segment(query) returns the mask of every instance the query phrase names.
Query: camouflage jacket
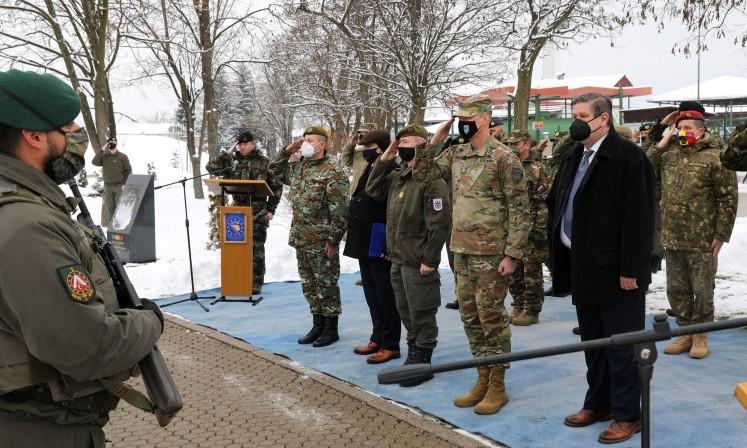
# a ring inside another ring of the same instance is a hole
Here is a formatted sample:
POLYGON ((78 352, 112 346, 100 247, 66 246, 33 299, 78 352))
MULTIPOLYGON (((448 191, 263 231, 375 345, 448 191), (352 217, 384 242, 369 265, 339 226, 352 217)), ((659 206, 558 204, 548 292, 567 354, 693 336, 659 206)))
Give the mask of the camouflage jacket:
POLYGON ((434 150, 430 145, 416 149, 413 170, 414 177, 420 181, 432 180, 442 178, 450 182, 452 194, 452 233, 449 247, 453 252, 480 255, 506 255, 520 260, 523 256, 529 232, 528 199, 522 164, 510 149, 493 138, 489 138, 483 146, 475 150, 469 143, 451 146, 435 157, 434 150))
POLYGON ((120 151, 117 151, 113 154, 106 150, 101 150, 96 152, 92 162, 93 165, 102 167, 102 176, 105 184, 124 184, 132 171, 131 165, 128 156, 120 151))
POLYGON ((548 211, 546 201, 550 187, 552 184, 552 179, 549 171, 541 159, 541 153, 532 150, 527 159, 522 162, 524 170, 529 200, 529 220, 530 226, 529 243, 538 249, 542 249, 546 248, 546 234, 548 215, 548 211))
POLYGON ((721 154, 721 161, 724 167, 731 170, 740 171, 747 171, 747 121, 733 131, 728 140, 726 149, 721 154))
MULTIPOLYGON (((237 151, 232 154, 223 152, 217 157, 206 164, 206 170, 211 173, 231 167, 230 171, 222 174, 223 178, 243 180, 265 180, 274 195, 264 199, 255 197, 252 202, 255 214, 267 212, 274 213, 280 201, 282 193, 282 183, 268 172, 269 159, 257 150, 255 150, 244 156, 237 151)), ((249 205, 249 195, 237 194, 233 197, 235 205, 249 205)))
POLYGON ((719 157, 723 144, 719 138, 706 133, 703 138, 691 147, 681 146, 675 143, 662 150, 654 147, 649 150, 651 163, 661 183, 662 242, 666 249, 681 250, 710 251, 713 238, 725 242, 729 241, 736 216, 738 194, 736 174, 722 166, 719 157))
POLYGON ((340 155, 340 162, 344 168, 352 170, 352 180, 350 184, 349 196, 352 196, 359 181, 367 167, 368 163, 363 156, 363 152, 354 150, 356 145, 349 143, 342 148, 340 155))
POLYGON ((283 148, 269 164, 268 171, 284 184, 290 186, 289 200, 293 213, 288 245, 297 248, 310 247, 323 248, 326 241, 338 247, 347 227, 347 216, 349 181, 347 177, 330 157, 326 156, 318 160, 303 159, 293 163, 289 163, 290 154, 283 148))

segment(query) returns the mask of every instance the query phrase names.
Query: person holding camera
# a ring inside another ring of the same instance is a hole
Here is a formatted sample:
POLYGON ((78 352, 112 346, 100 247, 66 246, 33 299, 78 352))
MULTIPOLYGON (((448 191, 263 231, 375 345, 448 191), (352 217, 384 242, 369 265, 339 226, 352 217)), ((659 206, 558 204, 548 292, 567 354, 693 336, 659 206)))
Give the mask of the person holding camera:
POLYGON ((131 164, 127 155, 118 150, 118 146, 116 137, 110 137, 106 145, 97 151, 92 161, 93 165, 102 167, 102 174, 104 185, 103 198, 101 216, 101 225, 108 228, 118 201, 127 179, 132 172, 131 164))

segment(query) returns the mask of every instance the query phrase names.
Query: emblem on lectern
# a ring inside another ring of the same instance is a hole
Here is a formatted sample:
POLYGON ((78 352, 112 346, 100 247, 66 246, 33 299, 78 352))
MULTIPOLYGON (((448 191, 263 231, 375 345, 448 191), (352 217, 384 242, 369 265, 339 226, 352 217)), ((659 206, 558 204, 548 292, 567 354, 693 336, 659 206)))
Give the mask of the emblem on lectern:
POLYGON ((246 243, 246 217, 244 213, 225 213, 224 240, 227 243, 246 243))

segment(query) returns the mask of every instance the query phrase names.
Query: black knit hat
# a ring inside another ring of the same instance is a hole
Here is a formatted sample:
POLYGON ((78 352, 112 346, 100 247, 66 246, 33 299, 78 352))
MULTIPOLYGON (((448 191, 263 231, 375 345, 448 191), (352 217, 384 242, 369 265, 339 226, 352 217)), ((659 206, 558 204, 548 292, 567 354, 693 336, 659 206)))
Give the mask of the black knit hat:
POLYGON ((247 143, 253 141, 254 141, 254 137, 252 133, 249 131, 241 131, 237 137, 237 142, 240 143, 247 143))
POLYGON ((704 115, 705 115, 705 110, 703 106, 699 102, 693 101, 684 101, 680 103, 679 110, 680 112, 689 111, 697 111, 704 115))

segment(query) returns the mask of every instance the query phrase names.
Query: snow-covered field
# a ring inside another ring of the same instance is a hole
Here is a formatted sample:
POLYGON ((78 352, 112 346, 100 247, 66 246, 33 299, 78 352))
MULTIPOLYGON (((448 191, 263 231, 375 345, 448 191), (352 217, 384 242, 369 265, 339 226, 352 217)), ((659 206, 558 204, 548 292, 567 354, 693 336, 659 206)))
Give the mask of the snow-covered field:
MULTIPOLYGON (((126 268, 138 292, 144 297, 159 298, 189 292, 190 283, 182 191, 181 184, 156 191, 156 244, 157 262, 142 265, 128 264, 126 268)), ((146 174, 148 162, 156 167, 156 185, 166 184, 187 177, 191 177, 185 143, 167 136, 168 125, 132 124, 119 124, 118 135, 121 150, 129 156, 135 174, 146 174)), ((715 297, 716 316, 736 316, 747 312, 747 216, 737 219, 731 242, 725 245, 720 255, 715 297)), ((220 283, 220 252, 206 249, 208 233, 208 201, 194 199, 191 181, 186 183, 196 290, 203 290, 218 287, 220 283)), ((294 280, 299 279, 295 259, 295 252, 287 243, 291 214, 287 203, 282 201, 268 231, 266 247, 267 271, 266 282, 294 280)), ((649 310, 658 311, 668 308, 665 291, 666 277, 663 271, 655 275, 647 303, 649 310)), ((358 272, 358 261, 341 256, 341 272, 358 272)), ((87 197, 86 200, 95 220, 99 221, 101 202, 100 198, 87 197)), ((86 167, 90 184, 94 181, 93 172, 100 169, 90 164, 94 151, 88 150, 86 167)), ((441 267, 449 267, 444 253, 441 267)), ((747 191, 747 186, 740 185, 741 192, 747 191)), ((744 174, 740 173, 740 182, 744 174)))

